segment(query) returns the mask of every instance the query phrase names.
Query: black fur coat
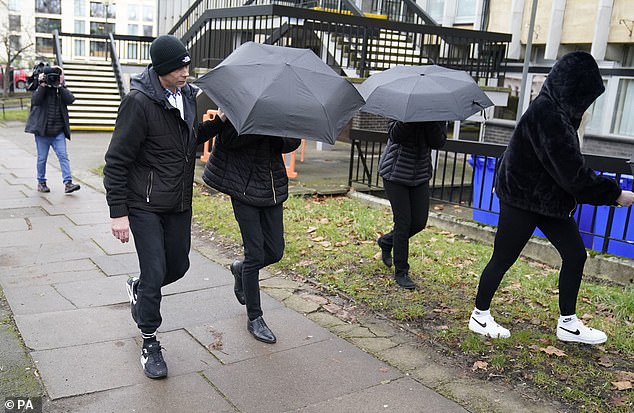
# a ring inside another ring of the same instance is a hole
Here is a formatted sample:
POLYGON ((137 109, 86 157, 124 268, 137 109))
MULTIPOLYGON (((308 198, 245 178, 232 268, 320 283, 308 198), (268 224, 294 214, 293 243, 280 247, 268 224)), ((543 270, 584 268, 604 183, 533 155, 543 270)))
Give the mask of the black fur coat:
POLYGON ((593 170, 585 166, 581 153, 577 132, 583 114, 599 95, 605 91, 597 64, 590 54, 583 52, 573 52, 562 57, 552 68, 538 96, 531 104, 518 123, 500 163, 496 177, 496 191, 501 201, 511 206, 548 216, 564 218, 570 216, 578 203, 597 205, 614 204, 622 191, 614 180, 596 175, 593 170))

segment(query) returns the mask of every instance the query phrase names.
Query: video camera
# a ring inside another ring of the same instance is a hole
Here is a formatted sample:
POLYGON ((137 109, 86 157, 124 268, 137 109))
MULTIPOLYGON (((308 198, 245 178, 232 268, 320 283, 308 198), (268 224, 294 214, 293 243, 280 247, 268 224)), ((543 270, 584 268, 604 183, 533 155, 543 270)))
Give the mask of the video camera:
POLYGON ((58 87, 60 83, 61 69, 56 66, 51 67, 48 63, 44 62, 40 62, 34 67, 31 75, 27 80, 27 90, 32 91, 36 90, 40 82, 39 75, 43 73, 45 75, 44 80, 47 85, 53 87, 58 87))
POLYGON ((59 87, 60 82, 61 70, 59 67, 45 67, 43 72, 45 75, 45 80, 48 86, 55 87, 59 87))

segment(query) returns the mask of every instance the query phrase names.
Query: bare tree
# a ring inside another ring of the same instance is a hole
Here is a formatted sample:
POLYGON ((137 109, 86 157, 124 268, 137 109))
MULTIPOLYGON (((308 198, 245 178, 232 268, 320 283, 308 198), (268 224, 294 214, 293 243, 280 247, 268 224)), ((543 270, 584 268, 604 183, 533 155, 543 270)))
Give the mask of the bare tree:
POLYGON ((0 58, 0 63, 4 64, 5 67, 2 85, 2 93, 5 98, 7 96, 10 84, 10 71, 14 62, 20 59, 21 55, 28 49, 34 45, 30 40, 22 44, 19 40, 22 36, 18 36, 13 32, 9 22, 9 6, 5 0, 0 0, 0 10, 4 11, 1 15, 8 16, 0 23, 0 47, 4 53, 0 58))

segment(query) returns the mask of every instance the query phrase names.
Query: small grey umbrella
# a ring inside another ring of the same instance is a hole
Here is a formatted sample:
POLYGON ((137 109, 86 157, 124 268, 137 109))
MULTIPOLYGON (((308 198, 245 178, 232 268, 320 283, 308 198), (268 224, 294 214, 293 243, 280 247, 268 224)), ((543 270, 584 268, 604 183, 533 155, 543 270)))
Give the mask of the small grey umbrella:
POLYGON ((435 65, 424 66, 397 66, 371 76, 360 86, 359 90, 366 102, 361 111, 377 114, 388 118, 406 122, 463 120, 483 109, 493 105, 491 101, 468 74, 464 71, 454 70, 435 65))
POLYGON ((354 86, 335 72, 310 50, 276 46, 247 42, 239 47, 216 67, 194 82, 225 112, 239 134, 255 134, 299 138, 334 143, 338 135, 353 115, 365 103, 354 86))

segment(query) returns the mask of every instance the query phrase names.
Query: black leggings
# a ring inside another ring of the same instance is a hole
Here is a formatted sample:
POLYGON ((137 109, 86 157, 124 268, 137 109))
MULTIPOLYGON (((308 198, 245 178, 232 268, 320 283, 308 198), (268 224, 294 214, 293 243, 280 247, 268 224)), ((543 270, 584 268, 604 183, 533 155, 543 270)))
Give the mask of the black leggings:
POLYGON ((409 252, 409 239, 424 229, 428 219, 430 194, 428 182, 417 186, 407 186, 383 179, 384 188, 391 205, 394 225, 393 230, 383 236, 381 241, 384 245, 393 247, 393 256, 396 275, 408 274, 409 268, 408 260, 409 252))
POLYGON ((576 313, 576 302, 587 254, 576 223, 573 218, 554 218, 512 207, 501 202, 499 219, 492 257, 481 275, 476 298, 476 307, 480 310, 488 310, 494 295, 504 275, 517 259, 536 227, 540 229, 560 254, 562 261, 559 277, 559 308, 562 316, 572 315, 576 313))

